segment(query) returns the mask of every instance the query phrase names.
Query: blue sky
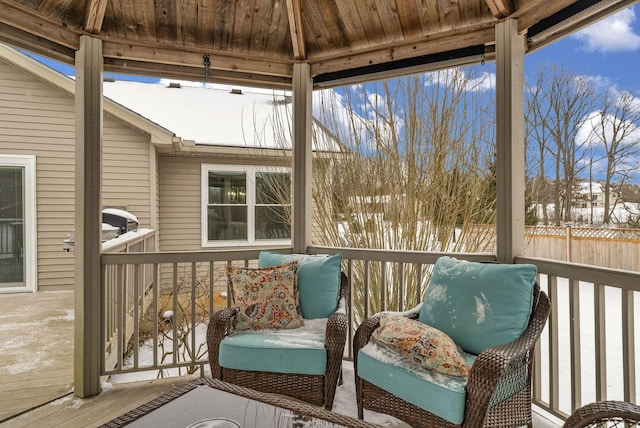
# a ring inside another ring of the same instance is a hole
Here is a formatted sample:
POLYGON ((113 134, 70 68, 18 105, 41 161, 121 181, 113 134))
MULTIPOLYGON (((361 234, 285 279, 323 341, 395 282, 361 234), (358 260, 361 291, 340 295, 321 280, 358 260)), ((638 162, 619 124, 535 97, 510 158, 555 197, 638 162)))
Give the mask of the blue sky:
POLYGON ((640 6, 636 5, 623 10, 580 31, 528 55, 525 60, 525 69, 527 74, 533 73, 538 65, 551 63, 564 64, 576 74, 597 77, 604 84, 612 84, 621 89, 625 89, 636 94, 640 94, 640 18, 636 15, 640 14, 640 6))

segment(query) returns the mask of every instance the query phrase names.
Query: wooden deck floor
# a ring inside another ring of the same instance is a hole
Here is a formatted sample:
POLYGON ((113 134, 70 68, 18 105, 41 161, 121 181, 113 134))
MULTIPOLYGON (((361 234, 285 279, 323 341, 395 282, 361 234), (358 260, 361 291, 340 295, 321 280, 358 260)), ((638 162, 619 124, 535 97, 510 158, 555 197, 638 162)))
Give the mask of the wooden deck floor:
POLYGON ((71 393, 73 389, 73 291, 53 291, 48 292, 0 295, 0 353, 2 360, 0 370, 0 422, 10 417, 71 393))
MULTIPOLYGON (((73 397, 73 291, 59 291, 30 294, 0 295, 0 354, 2 361, 0 370, 0 426, 5 427, 96 427, 133 409, 192 379, 187 377, 112 385, 108 383, 100 395, 86 399, 73 397)), ((355 395, 351 390, 353 367, 345 368, 345 385, 339 388, 338 394, 348 394, 349 407, 355 407, 355 395)), ((534 428, 557 428, 560 424, 552 422, 534 412, 534 428)), ((354 415, 352 408, 344 414, 354 415)))
POLYGON ((85 399, 76 398, 72 394, 6 421, 0 425, 9 428, 45 427, 84 428, 97 427, 139 406, 144 404, 176 387, 194 379, 193 378, 177 378, 121 384, 106 388, 97 396, 85 399))

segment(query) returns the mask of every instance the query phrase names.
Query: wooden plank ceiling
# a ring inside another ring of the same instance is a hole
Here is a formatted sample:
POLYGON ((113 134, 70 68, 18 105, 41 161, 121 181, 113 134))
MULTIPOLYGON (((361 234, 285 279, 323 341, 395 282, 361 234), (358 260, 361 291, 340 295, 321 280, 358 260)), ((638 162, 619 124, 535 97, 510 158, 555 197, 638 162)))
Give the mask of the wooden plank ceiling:
POLYGON ((516 18, 521 32, 527 35, 527 50, 535 49, 584 25, 634 3, 633 0, 273 0, 0 0, 0 41, 73 65, 81 34, 102 39, 106 71, 110 72, 223 82, 269 87, 290 88, 293 64, 297 62, 309 62, 316 86, 359 81, 382 75, 432 68, 451 60, 470 58, 469 62, 478 61, 480 57, 491 58, 495 41, 494 25, 502 19, 516 18))

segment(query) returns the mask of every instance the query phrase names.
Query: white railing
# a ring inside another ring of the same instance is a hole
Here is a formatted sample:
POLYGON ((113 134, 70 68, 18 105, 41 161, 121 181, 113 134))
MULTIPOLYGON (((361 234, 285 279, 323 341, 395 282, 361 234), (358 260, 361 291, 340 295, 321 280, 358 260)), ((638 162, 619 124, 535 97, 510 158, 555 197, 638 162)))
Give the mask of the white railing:
MULTIPOLYGON (((117 361, 120 350, 124 349, 134 333, 135 324, 134 320, 140 320, 140 314, 145 312, 151 302, 149 292, 154 276, 149 267, 117 265, 104 267, 102 275, 104 309, 103 320, 105 367, 113 367, 117 361)), ((117 253, 124 254, 154 251, 156 247, 156 234, 154 230, 145 230, 147 229, 124 234, 115 239, 107 241, 102 244, 103 253, 117 253)))
MULTIPOLYGON (((635 340, 636 333, 634 311, 640 303, 640 273, 617 270, 535 258, 517 258, 516 263, 532 263, 538 265, 540 287, 549 294, 552 302, 552 313, 537 351, 534 381, 534 404, 563 419, 574 409, 591 401, 609 399, 637 402, 637 354, 635 340)), ((105 375, 153 370, 164 377, 199 372, 202 376, 208 363, 204 334, 210 313, 227 306, 225 295, 227 291, 226 268, 229 264, 256 265, 259 250, 169 253, 102 254, 104 273, 135 269, 153 271, 153 281, 149 290, 151 302, 147 313, 134 314, 129 350, 123 344, 114 368, 102 367, 105 375), (149 348, 139 345, 147 332, 149 348), (160 351, 144 355, 150 349, 160 351)), ((493 254, 455 254, 372 250, 326 247, 308 247, 308 253, 343 254, 343 270, 350 279, 351 291, 347 303, 350 325, 347 358, 352 358, 351 339, 359 322, 380 310, 407 310, 420 302, 435 262, 442 254, 475 261, 494 261, 493 254)), ((283 248, 282 252, 291 252, 291 248, 283 248)))
POLYGON ((639 319, 634 315, 640 306, 640 273, 544 259, 543 258, 516 258, 516 263, 532 263, 538 266, 540 286, 550 297, 552 309, 549 321, 539 344, 534 377, 534 402, 540 407, 563 419, 578 407, 594 401, 607 400, 619 400, 638 403, 638 372, 636 367, 640 362, 640 354, 636 345, 636 336, 640 331, 639 319))

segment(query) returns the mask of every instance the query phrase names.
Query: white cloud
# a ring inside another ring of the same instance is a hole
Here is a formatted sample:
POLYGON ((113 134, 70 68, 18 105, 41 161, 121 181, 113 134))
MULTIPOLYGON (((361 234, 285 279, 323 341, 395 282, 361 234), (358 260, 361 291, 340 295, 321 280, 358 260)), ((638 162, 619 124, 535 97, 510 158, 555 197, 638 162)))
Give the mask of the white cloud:
POLYGON ((624 121, 610 114, 606 114, 601 111, 594 111, 586 117, 576 134, 575 141, 581 144, 583 143, 601 147, 605 142, 609 145, 617 139, 621 138, 620 134, 624 133, 623 140, 619 142, 622 146, 631 144, 634 145, 640 141, 640 128, 636 125, 632 123, 624 121))
POLYGON ((632 51, 640 49, 640 35, 635 33, 632 24, 635 22, 636 16, 633 8, 629 8, 602 20, 580 31, 572 36, 583 42, 585 50, 605 53, 610 52, 632 51))
POLYGON ((476 77, 472 74, 467 74, 462 68, 453 68, 427 73, 426 85, 434 85, 455 86, 464 85, 464 89, 467 91, 486 91, 495 89, 496 85, 496 77, 495 73, 485 72, 476 77))
POLYGON ((495 73, 483 72, 481 76, 469 80, 468 86, 470 90, 477 91, 486 91, 495 89, 496 85, 496 77, 495 73))

